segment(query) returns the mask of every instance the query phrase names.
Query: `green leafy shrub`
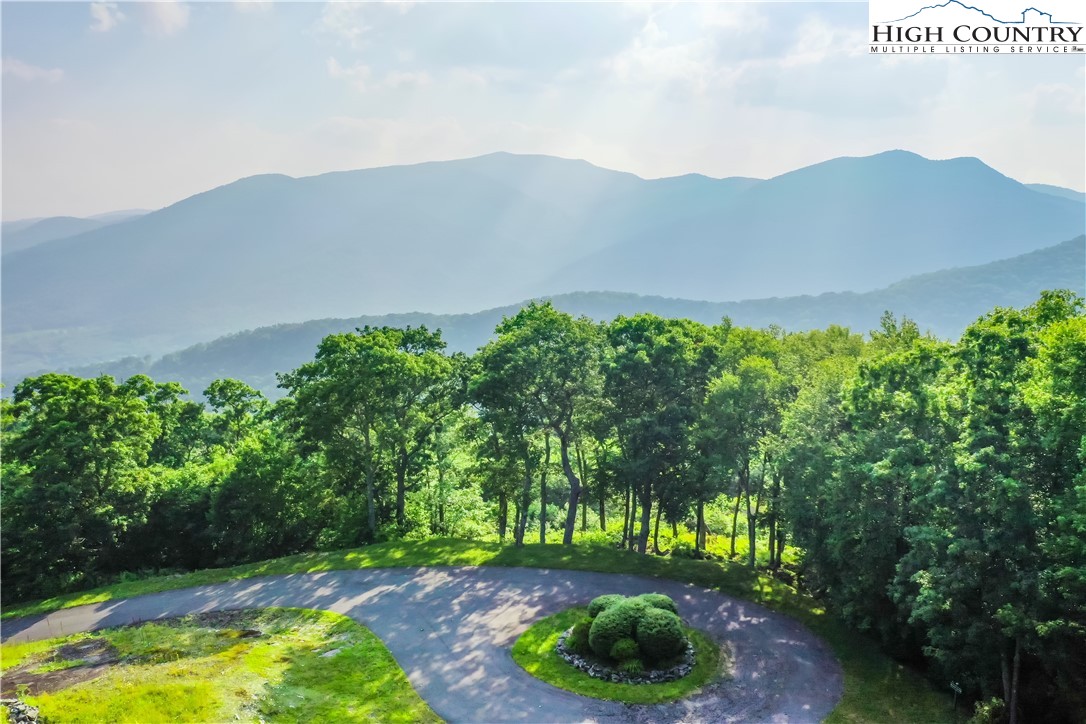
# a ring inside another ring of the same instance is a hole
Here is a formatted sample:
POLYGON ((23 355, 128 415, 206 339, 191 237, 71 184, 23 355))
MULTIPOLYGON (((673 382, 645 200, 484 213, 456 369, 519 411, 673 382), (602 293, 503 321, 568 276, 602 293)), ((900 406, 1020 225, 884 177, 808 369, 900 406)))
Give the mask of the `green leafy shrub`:
POLYGON ((643 601, 649 606, 653 608, 669 611, 677 615, 678 613, 678 607, 674 600, 664 594, 652 593, 647 593, 636 597, 640 600, 643 601))
POLYGON ((584 655, 590 653, 591 649, 589 645, 589 633, 592 622, 592 619, 586 617, 574 625, 570 633, 565 642, 566 649, 580 655, 584 655))
POLYGON ((631 659, 621 663, 619 667, 620 670, 628 674, 635 675, 639 675, 644 673, 645 669, 644 665, 640 659, 631 659))
POLYGON ((637 642, 631 638, 624 638, 618 640, 612 647, 610 651, 610 658, 620 662, 626 661, 639 658, 641 654, 640 648, 637 642))
POLYGON ((686 541, 676 541, 669 553, 671 557, 675 558, 692 559, 696 559, 700 558, 699 552, 694 545, 686 541))
POLYGON ((636 639, 646 660, 656 662, 671 658, 682 652, 686 645, 686 641, 679 617, 672 612, 656 608, 646 608, 636 623, 636 639))
POLYGON ((588 606, 588 616, 593 619, 600 613, 613 605, 626 600, 626 597, 619 594, 606 594, 593 599, 588 606))
POLYGON ((639 620, 646 611, 650 610, 647 604, 636 599, 624 599, 602 610, 594 619, 589 634, 589 643, 593 652, 602 657, 608 657, 612 648, 618 640, 625 638, 633 638, 639 620))
POLYGON ((1006 720, 1005 704, 1001 699, 994 697, 987 700, 981 700, 976 702, 973 716, 968 720, 968 724, 1000 724, 1006 720))

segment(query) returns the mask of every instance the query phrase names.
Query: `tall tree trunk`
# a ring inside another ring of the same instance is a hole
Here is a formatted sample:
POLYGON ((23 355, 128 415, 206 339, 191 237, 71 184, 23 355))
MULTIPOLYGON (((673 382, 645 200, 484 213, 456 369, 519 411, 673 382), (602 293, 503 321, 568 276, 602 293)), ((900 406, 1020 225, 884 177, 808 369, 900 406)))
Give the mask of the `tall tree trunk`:
POLYGON ((376 463, 373 457, 371 434, 367 426, 364 435, 364 449, 366 456, 366 484, 368 525, 371 542, 376 541, 376 527, 375 494, 374 489, 375 485, 376 463))
POLYGON ((623 517, 623 523, 621 547, 625 549, 629 543, 631 526, 630 524, 631 514, 631 497, 632 487, 628 482, 625 487, 623 517))
POLYGON ((652 487, 651 482, 645 482, 640 496, 641 515, 640 513, 640 529, 637 541, 637 549, 639 553, 644 554, 647 552, 647 547, 651 524, 651 512, 652 504, 651 495, 652 487))
POLYGON ((581 499, 581 511, 582 515, 581 524, 581 532, 587 532, 587 512, 588 504, 587 475, 587 464, 581 446, 575 442, 574 444, 582 488, 581 499))
POLYGON ((594 481, 597 498, 599 515, 599 523, 601 532, 606 532, 607 528, 606 521, 606 503, 607 491, 604 484, 604 478, 600 474, 601 461, 603 458, 603 449, 601 444, 596 439, 596 477, 594 481))
POLYGON ((770 568, 774 570, 778 569, 781 564, 780 558, 778 552, 778 512, 780 504, 781 478, 780 471, 774 471, 770 501, 769 522, 769 536, 770 568))
POLYGON ((756 532, 755 525, 756 519, 753 511, 751 497, 751 492, 748 487, 746 494, 746 499, 748 538, 749 549, 748 550, 748 564, 751 568, 755 568, 756 542, 756 532))
POLYGON ((748 558, 749 566, 753 569, 756 565, 756 524, 760 508, 762 491, 764 487, 764 479, 766 460, 763 458, 758 494, 757 492, 756 503, 752 509, 752 502, 753 492, 750 486, 750 475, 746 476, 748 481, 746 497, 746 503, 748 522, 748 535, 749 545, 748 558))
POLYGON ((541 505, 540 510, 540 544, 546 544, 547 510, 547 475, 550 462, 550 435, 549 431, 545 431, 545 455, 540 478, 541 494, 540 501, 541 505))
POLYGON ((1009 706, 1011 695, 1011 680, 1010 665, 1005 647, 1000 651, 1000 661, 1004 703, 1009 706))
POLYGON ((520 545, 524 545, 526 541, 527 524, 528 522, 530 511, 530 505, 528 501, 526 501, 522 504, 520 526, 520 545))
POLYGON ((406 478, 409 461, 408 453, 404 446, 399 447, 396 465, 396 519, 397 525, 402 533, 406 524, 405 511, 406 478))
POLYGON ((563 540, 563 544, 572 545, 576 522, 578 505, 581 493, 581 483, 572 467, 569 454, 569 442, 568 435, 563 434, 559 436, 561 463, 570 486, 570 491, 563 540))
POLYGON ((777 547, 776 560, 778 568, 782 563, 782 558, 785 545, 786 534, 784 528, 778 528, 777 537, 777 547))
POLYGON ((504 492, 500 492, 499 497, 498 523, 500 543, 504 543, 506 538, 508 522, 508 495, 504 492))
POLYGON ((1008 705, 1009 713, 1009 724, 1017 724, 1018 718, 1018 695, 1020 672, 1020 661, 1021 638, 1016 636, 1013 663, 1012 665, 1011 690, 1010 700, 1008 705))
POLYGON ((742 485, 737 492, 733 514, 733 521, 731 533, 730 552, 730 557, 735 559, 736 553, 737 527, 737 523, 742 496, 742 485))
POLYGON ((696 521, 695 548, 698 553, 705 549, 705 535, 704 512, 704 501, 699 499, 696 508, 696 521))
POLYGON ((771 512, 768 519, 769 532, 768 537, 768 543, 769 559, 768 564, 770 569, 774 571, 777 567, 776 562, 776 524, 775 515, 771 512))
POLYGON ((438 526, 442 536, 446 534, 445 523, 445 518, 446 498, 444 482, 444 465, 438 464, 438 493, 439 497, 438 510, 438 526))
POLYGON ((658 540, 660 519, 663 505, 658 503, 655 518, 653 532, 653 539, 654 555, 660 555, 658 540))
POLYGON ((513 537, 515 546, 519 547, 523 545, 523 532, 521 528, 521 496, 514 496, 514 518, 513 522, 514 526, 513 537))
POLYGON ((524 460, 524 482, 522 487, 516 531, 516 544, 518 547, 524 545, 524 541, 526 534, 526 526, 531 497, 532 483, 530 452, 526 449, 524 460))
POLYGON ((772 490, 771 490, 767 508, 768 528, 768 541, 767 543, 769 555, 768 565, 770 570, 774 570, 777 568, 775 559, 776 553, 776 512, 773 503, 772 490))

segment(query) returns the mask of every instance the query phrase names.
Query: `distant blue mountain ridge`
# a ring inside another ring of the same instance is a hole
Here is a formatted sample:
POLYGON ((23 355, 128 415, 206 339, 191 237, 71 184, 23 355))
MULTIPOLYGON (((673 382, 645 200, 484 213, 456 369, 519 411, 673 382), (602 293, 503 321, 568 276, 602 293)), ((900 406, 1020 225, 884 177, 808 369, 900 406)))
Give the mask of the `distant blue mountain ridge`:
POLYGON ((973 157, 933 161, 903 150, 863 157, 833 159, 765 180, 692 175, 648 180, 574 160, 498 153, 469 159, 349 171, 304 178, 270 175, 245 178, 138 217, 5 253, 2 268, 3 363, 5 374, 75 366, 131 355, 155 356, 240 330, 276 324, 420 310, 437 315, 500 307, 527 298, 597 290, 715 302, 880 289, 908 276, 995 261, 1051 246, 1084 233, 1084 203, 1009 179, 973 157))

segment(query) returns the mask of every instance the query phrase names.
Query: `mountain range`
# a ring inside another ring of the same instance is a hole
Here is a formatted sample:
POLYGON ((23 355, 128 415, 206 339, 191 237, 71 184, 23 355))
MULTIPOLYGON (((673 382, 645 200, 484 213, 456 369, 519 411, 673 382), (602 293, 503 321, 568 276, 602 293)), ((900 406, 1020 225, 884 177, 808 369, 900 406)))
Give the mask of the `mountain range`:
MULTIPOLYGON (((912 277, 880 290, 864 293, 828 293, 820 295, 721 303, 604 292, 573 293, 549 297, 557 309, 603 321, 647 311, 668 317, 685 317, 713 325, 727 315, 736 324, 758 327, 777 325, 791 331, 820 328, 839 323, 862 333, 876 328, 885 310, 916 320, 922 329, 945 338, 956 338, 969 323, 996 306, 1020 307, 1032 303, 1043 289, 1068 288, 1086 297, 1086 237, 1079 237, 1052 247, 985 265, 948 270, 912 277)), ((421 326, 442 331, 451 351, 473 352, 490 338, 502 317, 514 314, 523 303, 467 314, 445 315, 416 313, 315 320, 299 324, 284 324, 233 334, 157 358, 130 358, 74 369, 75 374, 90 376, 106 373, 123 378, 142 372, 156 379, 178 381, 197 395, 215 378, 233 377, 244 380, 273 398, 280 396, 275 373, 292 370, 312 358, 320 340, 326 335, 353 331, 364 326, 421 326)))
POLYGON ((4 255, 17 251, 24 250, 42 243, 77 235, 145 214, 145 210, 128 210, 108 213, 90 217, 76 217, 64 216, 3 222, 2 231, 2 244, 0 250, 4 255))
POLYGON ((201 193, 160 210, 50 239, 47 219, 3 235, 3 365, 6 378, 45 368, 72 367, 131 355, 152 357, 236 331, 280 323, 419 310, 440 314, 497 307, 530 297, 599 290, 720 302, 847 290, 862 292, 884 287, 906 276, 990 262, 1047 247, 1084 233, 1085 204, 1045 189, 1026 187, 970 157, 935 162, 902 150, 860 158, 838 158, 765 180, 692 175, 650 180, 572 160, 498 153, 471 159, 340 172, 305 178, 270 175, 251 177, 201 193))
POLYGON ((782 175, 753 186, 742 195, 702 216, 689 216, 673 229, 666 244, 651 232, 628 239, 620 246, 592 253, 565 266, 546 285, 554 292, 599 289, 721 300, 818 293, 833 290, 868 291, 911 275, 1005 258, 1059 242, 1081 233, 1085 224, 1083 204, 1032 190, 970 157, 935 162, 907 152, 892 152, 865 158, 839 158, 782 175))

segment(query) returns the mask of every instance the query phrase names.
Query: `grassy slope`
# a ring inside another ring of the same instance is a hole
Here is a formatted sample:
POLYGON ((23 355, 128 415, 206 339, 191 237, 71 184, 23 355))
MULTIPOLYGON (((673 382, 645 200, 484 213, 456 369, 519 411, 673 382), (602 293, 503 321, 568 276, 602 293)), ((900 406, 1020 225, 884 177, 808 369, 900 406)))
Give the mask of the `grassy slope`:
POLYGON ((412 688, 401 669, 379 639, 362 626, 336 613, 291 609, 268 609, 246 614, 231 625, 262 630, 266 635, 256 638, 238 638, 236 629, 213 628, 188 618, 171 624, 152 623, 71 636, 22 646, 3 646, 2 651, 5 669, 24 661, 43 661, 35 671, 56 669, 48 663, 48 652, 62 644, 92 638, 106 639, 126 663, 112 668, 103 676, 59 691, 25 697, 28 704, 38 706, 43 717, 56 722, 260 721, 429 722, 440 721, 412 688), (335 648, 339 653, 328 658, 320 655, 335 648))
POLYGON ((228 568, 203 570, 188 574, 131 581, 89 591, 6 608, 3 618, 36 614, 79 605, 254 576, 343 569, 437 565, 477 565, 537 567, 621 573, 681 580, 753 601, 798 619, 830 643, 845 671, 845 693, 830 722, 941 721, 953 718, 948 696, 934 690, 923 676, 890 660, 873 643, 828 615, 818 602, 769 577, 735 564, 648 557, 604 547, 545 545, 529 545, 519 549, 499 544, 443 539, 418 542, 397 542, 335 552, 306 554, 228 568))

